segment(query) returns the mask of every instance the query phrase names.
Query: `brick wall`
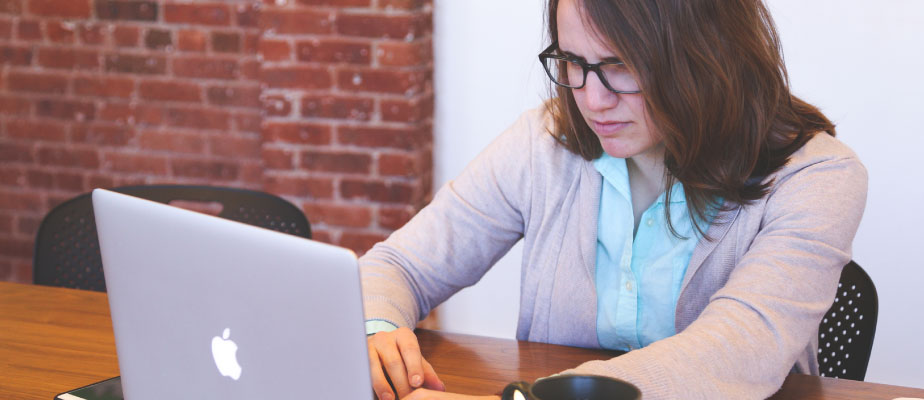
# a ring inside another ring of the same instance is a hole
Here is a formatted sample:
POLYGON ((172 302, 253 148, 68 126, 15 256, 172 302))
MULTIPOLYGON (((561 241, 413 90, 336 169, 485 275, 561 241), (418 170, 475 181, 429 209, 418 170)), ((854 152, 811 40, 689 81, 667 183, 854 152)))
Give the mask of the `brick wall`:
POLYGON ((43 215, 59 202, 93 188, 145 183, 202 183, 260 189, 282 195, 304 209, 317 238, 363 252, 409 219, 429 199, 432 177, 432 6, 425 0, 235 0, 214 1, 124 0, 0 0, 0 280, 30 282, 33 238, 43 215))

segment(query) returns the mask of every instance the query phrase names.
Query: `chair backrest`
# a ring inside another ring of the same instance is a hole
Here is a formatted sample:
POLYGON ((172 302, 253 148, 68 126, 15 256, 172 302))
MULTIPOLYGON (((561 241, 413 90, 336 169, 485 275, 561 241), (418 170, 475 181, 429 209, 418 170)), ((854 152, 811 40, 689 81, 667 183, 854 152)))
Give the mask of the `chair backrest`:
POLYGON ((866 272, 852 260, 843 269, 838 287, 838 291, 832 306, 825 315, 819 327, 819 347, 818 358, 820 374, 827 377, 841 378, 861 381, 864 380, 871 353, 878 317, 878 298, 875 286, 866 272))
MULTIPOLYGON (((85 193, 57 206, 46 215, 38 229, 33 262, 33 282, 38 284, 101 291, 106 290, 90 193, 85 193)), ((268 193, 244 189, 204 186, 164 185, 129 186, 110 189, 118 192, 166 204, 176 201, 204 203, 214 203, 222 208, 216 216, 306 238, 311 238, 310 225, 303 212, 285 199, 268 193)))

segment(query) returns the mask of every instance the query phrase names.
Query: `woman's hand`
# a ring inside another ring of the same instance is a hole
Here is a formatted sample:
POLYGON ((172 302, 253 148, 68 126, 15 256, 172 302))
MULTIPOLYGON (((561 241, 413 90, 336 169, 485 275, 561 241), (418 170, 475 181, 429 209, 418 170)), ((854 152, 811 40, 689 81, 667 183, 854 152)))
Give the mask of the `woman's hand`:
POLYGON ((489 396, 475 396, 449 393, 441 391, 436 391, 424 389, 417 389, 407 397, 402 397, 402 400, 500 400, 500 397, 495 395, 489 396))
MULTIPOLYGON (((367 339, 373 390, 379 400, 394 400, 398 398, 403 399, 416 389, 421 387, 438 391, 444 391, 445 387, 436 374, 433 368, 422 356, 416 335, 409 328, 400 328, 391 332, 378 332, 367 339), (397 395, 393 391, 388 381, 389 377, 397 395)), ((426 391, 433 394, 440 392, 426 391)), ((418 397, 422 399, 431 397, 418 397)))

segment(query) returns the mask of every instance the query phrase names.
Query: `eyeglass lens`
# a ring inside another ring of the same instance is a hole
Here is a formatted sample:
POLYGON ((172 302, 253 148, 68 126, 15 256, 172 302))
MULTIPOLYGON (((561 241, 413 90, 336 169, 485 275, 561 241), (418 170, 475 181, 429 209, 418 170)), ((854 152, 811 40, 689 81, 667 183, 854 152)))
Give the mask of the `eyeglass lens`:
MULTIPOLYGON (((550 76, 556 83, 566 87, 577 88, 584 86, 585 73, 582 66, 576 61, 547 58, 544 64, 550 76)), ((604 76, 600 77, 605 80, 604 85, 608 84, 610 89, 618 91, 623 91, 630 92, 639 90, 638 84, 632 74, 624 64, 603 64, 598 67, 604 76)), ((588 73, 594 72, 589 70, 588 73)))

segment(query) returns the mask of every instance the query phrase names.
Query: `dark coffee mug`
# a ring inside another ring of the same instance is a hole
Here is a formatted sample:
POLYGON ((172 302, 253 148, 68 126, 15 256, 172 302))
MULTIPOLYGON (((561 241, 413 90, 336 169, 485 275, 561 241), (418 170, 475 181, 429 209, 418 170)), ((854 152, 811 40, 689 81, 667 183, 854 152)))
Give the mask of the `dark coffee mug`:
POLYGON ((506 387, 502 395, 503 400, 517 400, 521 398, 526 400, 641 400, 641 391, 632 384, 618 379, 600 376, 588 375, 560 375, 552 377, 540 379, 531 385, 525 382, 515 382, 506 387), (516 396, 519 391, 520 397, 516 396))

